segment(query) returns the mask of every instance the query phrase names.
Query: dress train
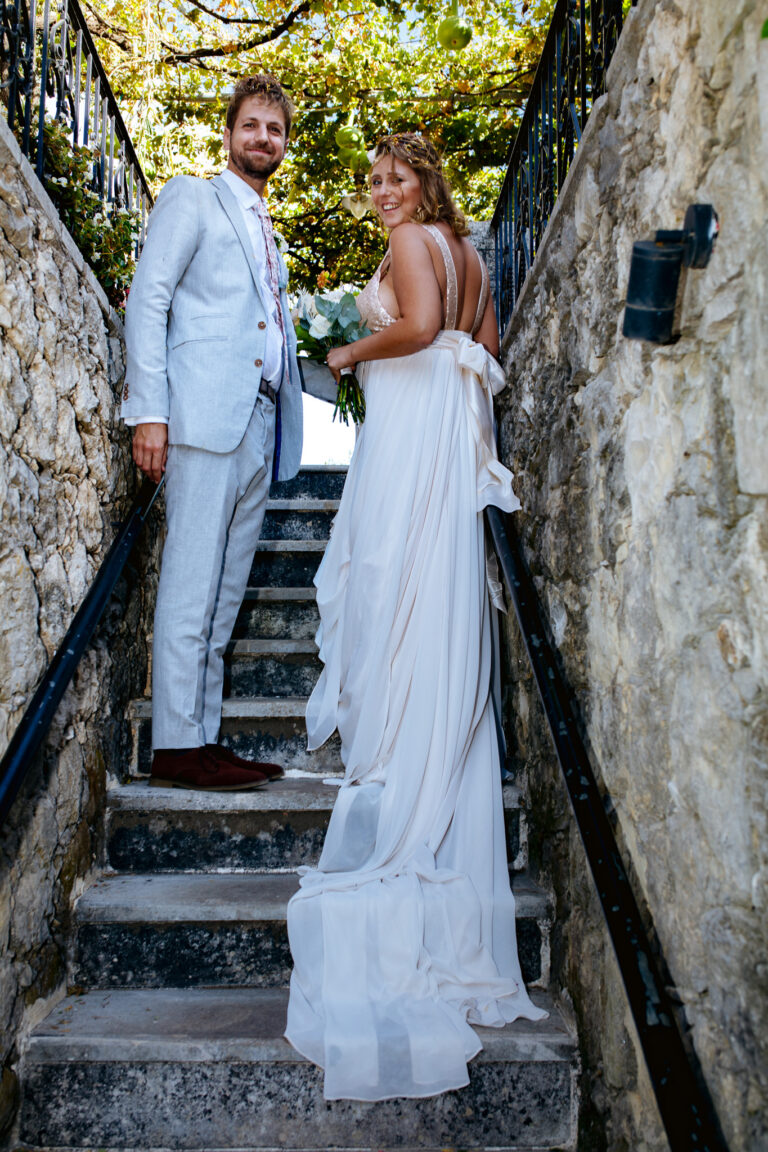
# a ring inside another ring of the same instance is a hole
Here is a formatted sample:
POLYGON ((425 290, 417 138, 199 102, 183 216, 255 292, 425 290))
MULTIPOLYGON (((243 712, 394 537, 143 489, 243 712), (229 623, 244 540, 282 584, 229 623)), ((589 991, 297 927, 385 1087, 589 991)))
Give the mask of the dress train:
POLYGON ((515 939, 514 901, 508 878, 497 731, 490 697, 491 613, 482 510, 489 502, 509 511, 519 507, 508 472, 495 457, 491 394, 504 384, 498 364, 466 333, 448 330, 421 353, 362 366, 368 413, 356 446, 329 545, 315 580, 321 623, 317 638, 324 669, 306 710, 310 749, 318 747, 338 728, 345 771, 317 869, 302 869, 301 887, 288 906, 288 930, 294 961, 286 1035, 295 1048, 325 1070, 325 1097, 367 1100, 427 1096, 468 1084, 467 1063, 482 1047, 471 1025, 501 1026, 520 1016, 535 1020, 547 1015, 530 1001, 522 981, 515 939))

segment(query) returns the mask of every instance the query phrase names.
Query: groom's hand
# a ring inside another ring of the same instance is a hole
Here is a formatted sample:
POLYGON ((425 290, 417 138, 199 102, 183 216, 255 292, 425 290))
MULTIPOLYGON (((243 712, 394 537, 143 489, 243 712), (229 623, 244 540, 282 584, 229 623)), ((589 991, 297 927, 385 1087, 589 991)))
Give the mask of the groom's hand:
POLYGON ((163 423, 143 423, 137 425, 134 432, 132 450, 133 458, 138 467, 155 483, 159 482, 165 469, 167 457, 168 443, 168 434, 167 425, 163 423))

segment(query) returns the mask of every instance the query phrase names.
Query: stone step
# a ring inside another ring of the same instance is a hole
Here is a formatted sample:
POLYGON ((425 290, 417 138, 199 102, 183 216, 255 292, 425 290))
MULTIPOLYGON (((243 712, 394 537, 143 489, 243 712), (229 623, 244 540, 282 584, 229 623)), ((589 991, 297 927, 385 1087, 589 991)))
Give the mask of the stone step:
MULTIPOLYGON (((292 775, 253 792, 219 793, 151 787, 145 779, 109 788, 107 800, 106 833, 106 859, 115 872, 145 873, 290 870, 317 862, 336 791, 315 774, 292 775)), ((502 789, 510 866, 517 873, 527 868, 527 824, 518 789, 509 783, 502 789)))
POLYGON ((333 519, 339 507, 339 500, 270 500, 267 505, 261 535, 262 540, 328 540, 333 519))
POLYGON ((322 666, 317 654, 317 648, 313 640, 275 639, 246 639, 236 641, 231 645, 226 657, 227 671, 225 695, 232 698, 247 696, 270 697, 286 697, 309 696, 319 677, 322 666))
POLYGON ((394 1100, 373 1104, 349 1101, 327 1102, 322 1097, 322 1072, 298 1055, 283 1038, 288 993, 270 989, 156 990, 94 992, 64 999, 30 1035, 22 1064, 21 1140, 36 1148, 241 1150, 396 1149, 493 1148, 499 1152, 573 1148, 576 1137, 577 1075, 578 1064, 575 1040, 557 1009, 541 992, 535 998, 551 1012, 548 1019, 534 1024, 521 1020, 502 1029, 477 1029, 484 1048, 471 1064, 469 1087, 423 1100, 394 1100))
POLYGON ((323 784, 321 778, 289 777, 256 791, 219 793, 151 787, 144 779, 110 789, 107 799, 107 862, 119 872, 190 872, 283 870, 317 862, 335 795, 335 788, 323 784))
POLYGON ((249 578, 249 586, 256 587, 304 588, 311 585, 327 544, 327 540, 273 540, 261 539, 257 545, 249 578))
MULTIPOLYGON (((299 887, 297 874, 291 872, 251 874, 159 874, 105 876, 80 897, 75 910, 76 931, 73 977, 76 986, 89 989, 220 986, 282 987, 288 984, 291 968, 286 923, 287 900, 299 887)), ((515 880, 517 940, 523 976, 527 984, 545 987, 548 979, 549 932, 552 909, 550 899, 525 876, 515 880)))
POLYGON ((323 466, 303 466, 292 480, 275 482, 270 489, 270 499, 303 499, 338 500, 341 496, 348 469, 346 465, 336 466, 323 466))
POLYGON ((302 588, 262 588, 254 587, 247 590, 233 633, 233 639, 256 638, 271 639, 284 638, 310 640, 314 638, 320 623, 314 587, 302 588))
MULTIPOLYGON (((221 739, 236 752, 250 759, 280 763, 284 768, 327 775, 341 770, 339 738, 335 734, 317 751, 308 753, 305 714, 307 700, 305 696, 289 697, 232 697, 223 701, 221 739)), ((151 699, 145 698, 133 702, 131 709, 134 732, 134 753, 131 772, 148 775, 151 767, 151 699)))
POLYGON ((320 675, 322 666, 314 639, 246 638, 231 642, 225 655, 224 698, 282 698, 309 697, 320 675))

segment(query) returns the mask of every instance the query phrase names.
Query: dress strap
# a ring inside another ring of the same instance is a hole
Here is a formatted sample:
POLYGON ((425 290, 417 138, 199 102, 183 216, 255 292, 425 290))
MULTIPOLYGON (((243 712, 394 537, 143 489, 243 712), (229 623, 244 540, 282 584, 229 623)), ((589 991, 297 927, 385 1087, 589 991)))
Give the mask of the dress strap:
POLYGON ((485 313, 490 291, 489 280, 489 276, 485 262, 481 256, 477 249, 473 249, 478 259, 481 272, 481 287, 475 319, 470 333, 474 336, 479 328, 485 313))
POLYGON ((456 271, 450 247, 438 227, 431 224, 422 225, 429 233, 437 244, 442 256, 446 272, 446 292, 444 325, 446 330, 453 330, 457 322, 457 302, 458 296, 456 271))

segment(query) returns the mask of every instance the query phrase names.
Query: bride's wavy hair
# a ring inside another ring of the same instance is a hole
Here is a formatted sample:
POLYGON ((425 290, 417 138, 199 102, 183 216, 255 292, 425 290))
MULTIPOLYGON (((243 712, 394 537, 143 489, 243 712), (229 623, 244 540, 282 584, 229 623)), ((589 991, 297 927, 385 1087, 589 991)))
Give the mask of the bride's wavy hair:
POLYGON ((469 229, 464 216, 454 203, 449 183, 443 173, 441 157, 432 143, 426 138, 416 133, 404 132, 383 137, 377 142, 373 162, 374 166, 383 156, 390 156, 407 164, 419 177, 421 188, 421 201, 413 218, 419 223, 433 223, 440 221, 446 222, 455 235, 461 237, 469 235, 469 229))

